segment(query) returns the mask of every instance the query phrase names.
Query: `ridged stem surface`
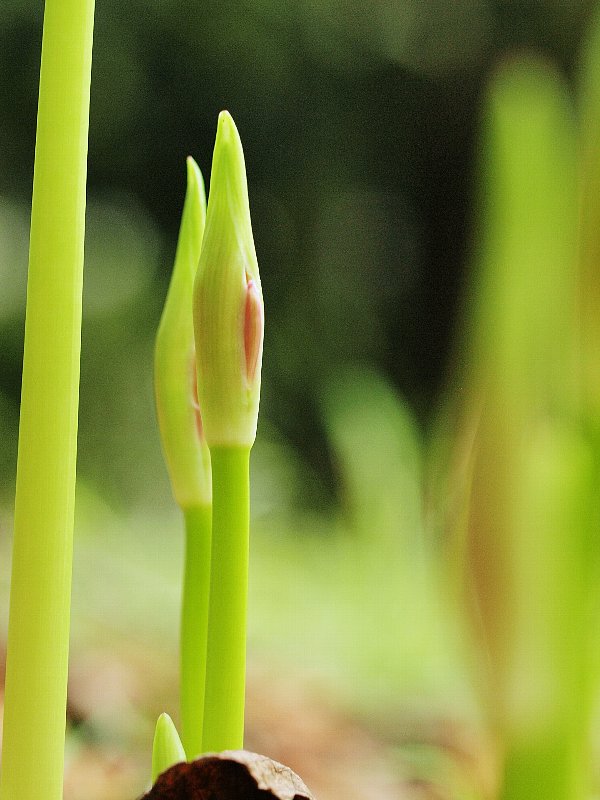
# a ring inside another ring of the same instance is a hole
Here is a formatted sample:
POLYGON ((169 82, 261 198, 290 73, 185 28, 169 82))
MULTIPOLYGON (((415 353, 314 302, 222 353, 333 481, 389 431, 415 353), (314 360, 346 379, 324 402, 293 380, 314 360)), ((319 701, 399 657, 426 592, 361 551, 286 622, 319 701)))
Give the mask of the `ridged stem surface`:
POLYGON ((246 627, 249 535, 249 447, 210 447, 213 484, 213 523, 206 678, 203 748, 205 752, 243 748, 246 651, 246 627))

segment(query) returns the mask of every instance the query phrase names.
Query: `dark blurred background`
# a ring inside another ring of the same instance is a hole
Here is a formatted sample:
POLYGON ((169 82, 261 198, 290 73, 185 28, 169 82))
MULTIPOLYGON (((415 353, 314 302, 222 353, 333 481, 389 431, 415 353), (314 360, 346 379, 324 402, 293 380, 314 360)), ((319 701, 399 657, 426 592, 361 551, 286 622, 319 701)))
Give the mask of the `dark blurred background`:
MULTIPOLYGON (((259 0, 196 3, 189 0, 151 0, 145 3, 102 0, 97 4, 89 151, 89 205, 82 366, 80 476, 102 486, 116 504, 146 499, 160 455, 152 413, 150 370, 152 341, 170 273, 184 189, 184 156, 194 154, 208 182, 217 111, 227 107, 237 122, 246 151, 254 227, 268 318, 261 422, 293 446, 316 476, 314 503, 327 499, 332 483, 316 399, 328 374, 342 363, 368 362, 388 376, 426 424, 445 373, 466 266, 473 213, 475 147, 482 89, 494 65, 509 52, 525 48, 547 54, 571 76, 593 4, 588 0, 382 0, 365 4, 339 0, 287 3, 259 0)), ((14 469, 16 417, 18 408, 28 216, 34 149, 36 97, 43 7, 39 0, 4 0, 0 12, 0 391, 3 447, 0 457, 4 485, 14 469)))

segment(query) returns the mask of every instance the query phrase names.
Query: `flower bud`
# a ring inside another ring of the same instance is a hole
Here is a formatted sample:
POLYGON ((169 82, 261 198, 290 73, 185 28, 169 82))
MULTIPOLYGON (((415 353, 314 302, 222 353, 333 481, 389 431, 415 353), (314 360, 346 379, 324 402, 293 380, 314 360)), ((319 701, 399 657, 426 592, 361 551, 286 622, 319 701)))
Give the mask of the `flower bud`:
POLYGON ((175 499, 183 509, 211 502, 210 456, 203 434, 203 426, 199 408, 192 312, 192 300, 194 280, 198 264, 206 216, 206 204, 202 175, 191 156, 187 162, 187 188, 173 273, 157 335, 155 353, 155 387, 157 412, 164 453, 175 499))
POLYGON ((213 160, 206 226, 194 291, 194 320, 200 404, 205 435, 209 446, 251 446, 255 439, 259 401, 264 321, 263 300, 251 225, 244 157, 239 135, 230 115, 224 110, 219 117, 213 160))

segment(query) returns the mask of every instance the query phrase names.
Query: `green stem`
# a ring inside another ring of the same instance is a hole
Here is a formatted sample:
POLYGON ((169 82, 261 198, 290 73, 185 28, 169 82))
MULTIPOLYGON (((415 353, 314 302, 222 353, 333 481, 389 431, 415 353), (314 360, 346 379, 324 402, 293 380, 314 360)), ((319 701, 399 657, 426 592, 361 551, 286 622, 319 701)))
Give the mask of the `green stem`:
POLYGON ((243 748, 245 685, 246 630, 249 530, 249 447, 233 447, 210 447, 213 487, 213 523, 210 592, 203 746, 204 752, 243 748))
POLYGON ((575 731, 560 723, 555 726, 546 726, 541 736, 532 736, 521 741, 513 741, 509 744, 504 769, 504 781, 499 800, 533 800, 551 798, 555 800, 578 800, 589 795, 589 776, 587 766, 588 755, 581 731, 575 731))
POLYGON ((205 505, 184 510, 186 542, 181 627, 181 707, 182 737, 185 750, 190 759, 202 753, 202 742, 206 661, 211 550, 211 505, 205 505))
POLYGON ((47 0, 44 20, 31 225, 30 250, 18 463, 5 696, 4 731, 0 793, 1 800, 58 800, 62 797, 76 451, 88 120, 94 0, 47 0))

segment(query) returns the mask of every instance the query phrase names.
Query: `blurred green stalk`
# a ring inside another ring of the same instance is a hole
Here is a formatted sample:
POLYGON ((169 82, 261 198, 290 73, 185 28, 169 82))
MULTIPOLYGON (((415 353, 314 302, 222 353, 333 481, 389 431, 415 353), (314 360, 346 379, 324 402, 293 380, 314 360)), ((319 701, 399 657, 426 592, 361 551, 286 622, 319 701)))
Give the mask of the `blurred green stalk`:
MULTIPOLYGON (((595 502, 589 512, 594 536, 600 531, 600 495, 597 489, 600 484, 600 6, 593 20, 580 67, 580 137, 582 195, 581 199, 580 280, 578 303, 578 319, 582 400, 584 423, 593 442, 594 460, 595 502)), ((591 606, 596 616, 600 608, 600 561, 595 551, 589 561, 591 573, 590 583, 596 587, 591 606)), ((590 693, 595 690, 600 669, 600 637, 592 636, 590 646, 595 670, 589 685, 590 693)))
POLYGON ((184 509, 185 531, 185 553, 182 604, 180 657, 181 665, 180 705, 181 709, 182 738, 188 758, 192 759, 203 753, 203 730, 209 595, 211 564, 211 527, 212 509, 209 504, 184 509))
POLYGON ((507 694, 503 724, 507 746, 503 798, 567 798, 575 800, 588 796, 590 787, 590 719, 594 696, 590 689, 590 590, 595 548, 592 509, 594 493, 592 451, 586 437, 569 421, 538 425, 531 432, 531 447, 520 470, 521 486, 514 499, 514 540, 515 563, 512 576, 513 593, 519 604, 512 615, 514 652, 506 686, 507 694))
POLYGON ((582 185, 580 253, 581 276, 578 301, 578 323, 581 353, 582 400, 585 412, 598 444, 600 443, 600 214, 600 8, 596 14, 583 54, 580 78, 580 149, 582 157, 581 181, 582 185))
POLYGON ((579 800, 587 787, 589 760, 586 743, 591 698, 586 681, 589 651, 586 628, 589 599, 591 457, 588 443, 581 430, 576 362, 575 320, 577 289, 577 150, 573 115, 565 87, 549 66, 530 60, 516 60, 500 70, 491 87, 487 120, 484 235, 475 299, 473 369, 470 381, 482 408, 475 446, 468 549, 477 603, 474 619, 489 652, 491 679, 490 707, 506 758, 501 800, 579 800))
POLYGON ((0 791, 1 800, 59 800, 62 796, 69 630, 78 397, 88 124, 94 0, 47 0, 44 18, 32 210, 15 515, 0 791))

